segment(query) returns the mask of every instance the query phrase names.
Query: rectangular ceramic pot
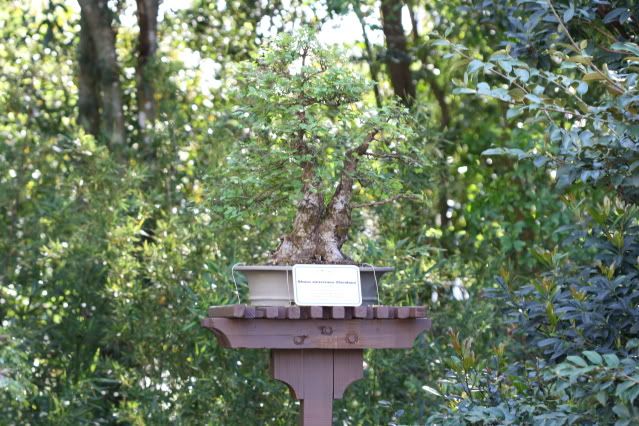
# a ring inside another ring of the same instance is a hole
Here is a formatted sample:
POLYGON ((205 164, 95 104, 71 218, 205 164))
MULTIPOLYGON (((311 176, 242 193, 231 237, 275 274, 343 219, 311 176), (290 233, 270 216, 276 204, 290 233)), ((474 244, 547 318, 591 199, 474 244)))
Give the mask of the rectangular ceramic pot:
MULTIPOLYGON (((249 289, 249 304, 256 306, 288 306, 294 304, 292 266, 262 265, 242 265, 234 268, 246 276, 249 289)), ((374 305, 378 303, 378 293, 377 289, 382 275, 395 269, 391 267, 381 267, 359 266, 362 291, 362 305, 374 305)))

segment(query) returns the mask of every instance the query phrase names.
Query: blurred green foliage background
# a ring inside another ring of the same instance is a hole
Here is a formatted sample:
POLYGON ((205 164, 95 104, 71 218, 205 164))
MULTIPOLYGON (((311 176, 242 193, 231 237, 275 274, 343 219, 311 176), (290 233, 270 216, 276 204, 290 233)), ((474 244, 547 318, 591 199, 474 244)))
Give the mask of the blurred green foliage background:
MULTIPOLYGON (((21 1, 0 1, 0 405, 0 425, 295 424, 299 408, 284 385, 268 379, 266 351, 222 350, 199 322, 209 305, 235 303, 231 265, 264 262, 290 224, 296 203, 287 192, 273 194, 280 204, 262 204, 240 216, 219 198, 238 189, 231 164, 246 131, 234 112, 240 104, 235 88, 247 80, 242 64, 255 62, 275 34, 314 27, 321 42, 341 48, 341 60, 372 83, 361 99, 362 104, 384 106, 398 99, 410 111, 415 154, 429 159, 426 170, 400 165, 391 177, 420 198, 358 210, 346 252, 359 262, 396 267, 379 288, 383 304, 427 304, 434 326, 410 351, 368 351, 364 376, 334 406, 334 424, 403 424, 639 424, 639 315, 637 197, 639 161, 637 7, 634 2, 424 1, 197 1, 21 1)), ((359 193, 366 202, 382 193, 359 193)))

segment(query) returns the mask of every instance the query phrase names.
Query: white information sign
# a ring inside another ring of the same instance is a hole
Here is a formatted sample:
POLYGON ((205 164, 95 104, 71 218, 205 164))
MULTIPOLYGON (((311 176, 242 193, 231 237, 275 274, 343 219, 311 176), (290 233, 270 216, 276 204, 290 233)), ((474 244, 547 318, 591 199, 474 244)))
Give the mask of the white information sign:
POLYGON ((362 300, 360 278, 360 272, 358 267, 353 265, 315 265, 299 264, 293 266, 293 283, 295 304, 303 306, 361 306, 362 300))

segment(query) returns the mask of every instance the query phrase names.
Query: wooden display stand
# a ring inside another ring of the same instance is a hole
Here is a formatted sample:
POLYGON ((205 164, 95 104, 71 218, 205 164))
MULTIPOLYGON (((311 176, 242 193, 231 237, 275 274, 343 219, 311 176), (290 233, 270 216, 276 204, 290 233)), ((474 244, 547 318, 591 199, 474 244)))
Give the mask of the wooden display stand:
POLYGON ((287 384, 293 396, 301 402, 300 424, 304 426, 324 426, 332 424, 332 399, 341 399, 346 388, 353 382, 363 377, 363 349, 374 349, 389 348, 394 349, 411 348, 416 337, 432 326, 424 307, 363 306, 359 307, 257 307, 245 305, 229 305, 209 308, 208 317, 202 320, 202 326, 211 330, 224 348, 259 348, 271 350, 270 371, 272 377, 287 384))

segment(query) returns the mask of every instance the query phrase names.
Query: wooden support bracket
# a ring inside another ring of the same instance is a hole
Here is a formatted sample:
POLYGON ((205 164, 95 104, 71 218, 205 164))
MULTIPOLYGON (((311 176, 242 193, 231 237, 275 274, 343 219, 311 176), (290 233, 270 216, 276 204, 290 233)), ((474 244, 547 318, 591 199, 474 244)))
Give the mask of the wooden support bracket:
POLYGON ((386 320, 381 319, 363 320, 277 320, 257 319, 251 320, 220 318, 205 318, 201 324, 215 333, 224 347, 233 348, 292 349, 352 349, 411 348, 416 337, 431 326, 431 320, 426 318, 386 320))
POLYGON ((271 377, 286 383, 294 398, 300 400, 301 407, 300 423, 305 426, 323 426, 332 424, 332 401, 343 397, 344 392, 349 385, 363 377, 363 350, 322 350, 318 349, 298 350, 271 350, 271 377))
POLYGON ((209 317, 202 320, 202 325, 213 332, 221 345, 228 348, 258 348, 271 349, 270 373, 273 378, 286 383, 294 397, 301 401, 300 423, 304 426, 328 426, 332 424, 332 401, 343 397, 344 392, 351 383, 363 378, 363 348, 411 348, 418 335, 431 328, 431 320, 425 317, 424 307, 389 307, 385 306, 367 307, 255 307, 242 304, 209 308, 209 317))

